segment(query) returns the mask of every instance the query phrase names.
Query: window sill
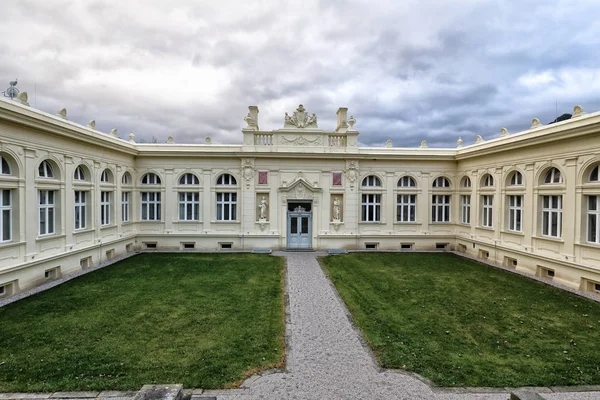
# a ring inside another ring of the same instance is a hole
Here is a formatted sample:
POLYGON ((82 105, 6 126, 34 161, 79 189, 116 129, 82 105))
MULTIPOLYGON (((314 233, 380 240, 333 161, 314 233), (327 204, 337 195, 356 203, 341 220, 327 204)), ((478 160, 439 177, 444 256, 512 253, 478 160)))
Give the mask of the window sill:
POLYGON ((434 225, 455 225, 455 224, 449 221, 439 222, 433 222, 433 221, 429 224, 434 225))
POLYGON ((543 236, 534 236, 532 237, 539 240, 543 240, 560 243, 564 243, 564 240, 560 238, 555 237, 543 236))
POLYGON ((142 223, 165 223, 161 220, 140 220, 137 222, 142 223))
POLYGON ((66 236, 65 234, 61 235, 49 234, 51 235, 38 236, 35 240, 37 241, 35 242, 40 242, 54 239, 58 239, 65 238, 66 236))
POLYGON ((74 230, 72 233, 72 235, 77 235, 87 233, 93 232, 95 230, 91 228, 83 228, 85 229, 74 230))
POLYGON ((122 223, 121 221, 121 226, 124 226, 131 225, 134 223, 131 221, 123 221, 122 223))
POLYGON ((6 242, 0 242, 0 249, 4 249, 8 248, 15 247, 26 244, 26 242, 4 241, 6 242))
POLYGON ((517 236, 521 236, 523 237, 525 236, 524 232, 520 231, 502 230, 501 233, 504 234, 508 234, 517 236))
POLYGON ((357 224, 361 225, 385 225, 386 223, 382 221, 362 221, 357 224))
POLYGON ((456 225, 463 227, 467 227, 470 228, 471 226, 471 224, 469 223, 465 223, 461 222, 456 225))
POLYGON ((588 242, 584 242, 586 243, 579 243, 575 245, 577 246, 584 247, 596 250, 600 250, 600 243, 588 242))
POLYGON ((482 225, 476 227, 476 228, 481 230, 492 231, 492 232, 496 230, 493 227, 481 226, 482 225))
POLYGON ((405 222, 401 221, 398 221, 394 222, 394 225, 421 225, 422 223, 423 222, 417 221, 407 221, 405 222))
POLYGON ((174 220, 173 223, 178 224, 198 224, 203 222, 199 220, 198 220, 174 220))
POLYGON ((215 220, 213 221, 211 221, 211 223, 218 224, 239 224, 242 222, 235 220, 229 221, 215 220))
POLYGON ((114 228, 118 225, 114 224, 110 224, 108 225, 102 225, 100 226, 100 230, 111 229, 109 228, 114 228))

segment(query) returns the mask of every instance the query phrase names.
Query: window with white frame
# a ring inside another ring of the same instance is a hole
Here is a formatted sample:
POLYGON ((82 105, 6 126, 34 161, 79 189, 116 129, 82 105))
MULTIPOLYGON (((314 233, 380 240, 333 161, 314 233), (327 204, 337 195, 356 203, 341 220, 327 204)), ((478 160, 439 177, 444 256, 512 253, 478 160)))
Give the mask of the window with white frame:
POLYGON ((381 214, 381 194, 362 194, 362 209, 361 222, 380 222, 381 214))
POLYGON ((451 195, 432 195, 432 222, 436 223, 436 222, 440 223, 445 222, 450 222, 451 195))
POLYGON ((107 191, 101 191, 100 210, 100 222, 102 226, 110 225, 111 221, 111 217, 110 213, 111 207, 111 192, 107 191))
POLYGON ((461 195, 461 223, 469 225, 471 222, 471 195, 461 195))
POLYGON ((516 171, 512 173, 509 180, 509 186, 519 186, 523 185, 523 177, 521 173, 517 171, 516 171))
POLYGON ((100 181, 103 183, 108 183, 112 182, 112 174, 110 170, 108 169, 106 169, 102 171, 100 181))
POLYGON ((52 167, 48 161, 44 160, 39 164, 38 171, 38 177, 43 178, 52 178, 54 177, 54 173, 52 167))
POLYGON ((414 179, 412 177, 408 176, 404 176, 400 178, 397 185, 398 187, 407 188, 412 188, 416 187, 416 183, 414 179))
POLYGON ((397 194, 397 222, 415 222, 416 216, 416 194, 397 194))
POLYGON ((199 220, 199 192, 179 192, 179 220, 186 221, 195 221, 199 220))
POLYGON ((182 185, 197 185, 199 184, 199 180, 197 176, 193 174, 189 173, 187 173, 180 177, 179 184, 182 185))
POLYGON ((237 193, 227 192, 217 192, 216 195, 217 217, 217 221, 237 221, 237 193))
POLYGON ((3 175, 11 175, 12 173, 10 165, 7 159, 4 157, 0 155, 0 174, 3 175))
POLYGON ((161 192, 141 192, 141 221, 161 221, 161 192))
POLYGON ((154 173, 147 173, 142 177, 141 182, 142 184, 147 185, 160 185, 161 181, 158 175, 154 173))
POLYGON ((230 174, 223 174, 218 177, 217 181, 217 185, 227 185, 232 186, 237 185, 237 182, 235 178, 230 174))
POLYGON ((38 214, 39 218, 38 222, 39 232, 38 232, 40 236, 47 235, 55 233, 55 191, 51 190, 38 190, 38 214))
POLYGON ((462 180, 462 182, 461 187, 466 188, 471 188, 472 185, 471 182, 470 178, 467 176, 465 176, 462 180))
POLYGON ((131 183, 131 175, 128 173, 130 172, 125 172, 122 176, 121 183, 124 185, 130 185, 131 183))
POLYGON ((542 235, 556 238, 560 238, 562 234, 562 195, 548 195, 546 196, 542 196, 542 235))
POLYGON ((596 195, 587 196, 587 241, 596 244, 600 244, 600 196, 596 195))
POLYGON ((561 174, 559 170, 557 168, 553 167, 547 171, 544 179, 544 183, 547 184, 558 184, 563 183, 563 179, 561 174))
POLYGON ((83 181, 87 180, 86 179, 85 173, 83 167, 81 166, 77 166, 74 172, 74 180, 83 181))
POLYGON ((482 182, 482 186, 485 187, 492 187, 494 184, 494 180, 492 175, 491 174, 487 174, 483 177, 482 182))
POLYGON ((493 203, 494 195, 481 195, 482 203, 482 209, 481 226, 489 228, 493 227, 493 203))
POLYGON ((0 242, 7 242, 12 240, 12 191, 9 189, 1 189, 0 192, 0 242))
POLYGON ((122 222, 129 222, 130 220, 130 193, 132 192, 126 191, 121 193, 121 208, 122 214, 121 216, 122 222))
POLYGON ((599 173, 600 165, 596 165, 591 171, 589 177, 589 182, 600 182, 599 175, 599 173))
POLYGON ((508 198, 508 205, 509 209, 508 218, 509 220, 508 227, 510 231, 518 232, 522 232, 523 201, 523 195, 509 195, 508 198))
POLYGON ((362 187, 381 187, 381 182, 379 178, 377 176, 373 175, 368 175, 370 176, 365 177, 362 182, 362 187))
POLYGON ((74 193, 74 229, 76 230, 85 229, 87 225, 87 191, 79 191, 75 190, 74 193))
POLYGON ((438 177, 433 181, 432 186, 434 188, 449 188, 450 186, 450 181, 446 178, 442 176, 438 177))

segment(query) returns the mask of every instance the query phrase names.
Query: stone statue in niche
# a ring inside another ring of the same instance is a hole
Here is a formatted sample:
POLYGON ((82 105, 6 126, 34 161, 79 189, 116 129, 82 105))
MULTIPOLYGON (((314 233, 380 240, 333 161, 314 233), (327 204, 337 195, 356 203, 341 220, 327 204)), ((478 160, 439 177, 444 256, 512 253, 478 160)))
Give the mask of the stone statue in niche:
POLYGON ((259 219, 262 220, 266 220, 267 218, 267 211, 268 203, 266 200, 264 196, 263 196, 259 205, 259 219))
POLYGON ((333 219, 334 221, 338 221, 340 220, 341 212, 341 207, 339 198, 336 197, 334 200, 333 205, 333 219))

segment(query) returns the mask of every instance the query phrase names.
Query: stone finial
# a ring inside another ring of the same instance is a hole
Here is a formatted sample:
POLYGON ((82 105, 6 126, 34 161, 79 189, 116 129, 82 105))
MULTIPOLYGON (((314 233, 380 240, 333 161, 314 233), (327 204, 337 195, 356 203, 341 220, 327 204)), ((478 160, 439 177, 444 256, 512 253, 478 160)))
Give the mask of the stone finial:
POLYGON ((68 119, 67 116, 67 112, 66 108, 63 108, 57 112, 56 115, 66 120, 68 119))
POLYGON ((505 128, 501 128, 501 130, 500 137, 504 137, 508 135, 508 130, 505 128))
POLYGON ((393 146, 393 144, 391 139, 388 139, 386 142, 386 143, 385 147, 388 148, 394 147, 393 146))
POLYGON ((172 136, 169 136, 167 140, 167 144, 174 144, 174 140, 172 136))
POLYGON ((481 135, 477 135, 476 138, 476 142, 475 142, 476 144, 479 143, 483 142, 484 140, 481 135))
POLYGON ((129 142, 134 143, 135 143, 135 134, 132 132, 131 132, 128 137, 129 137, 129 142))
POLYGON ((96 129, 96 121, 94 120, 90 120, 87 125, 87 127, 91 128, 92 129, 96 129))
POLYGON ((259 130, 258 121, 258 115, 259 111, 257 106, 250 106, 248 107, 249 111, 247 115, 244 119, 247 125, 244 129, 256 130, 257 131, 259 130))
POLYGON ((571 118, 575 118, 580 116, 584 114, 586 114, 585 113, 582 107, 578 105, 576 105, 573 110, 573 114, 571 118))
POLYGON ((337 117, 337 121, 336 132, 344 132, 347 130, 348 126, 347 115, 347 110, 349 110, 345 107, 339 107, 336 113, 337 117))
POLYGON ((31 105, 28 102, 28 96, 27 92, 23 91, 25 92, 21 92, 13 99, 17 102, 23 105, 27 106, 31 105))
POLYGON ((110 131, 110 135, 111 135, 115 137, 117 137, 117 130, 118 129, 114 128, 110 131))
POLYGON ((420 148, 426 148, 428 147, 427 142, 426 140, 423 140, 420 145, 420 148))
POLYGON ((461 137, 459 137, 457 141, 457 148, 462 148, 463 146, 463 141, 461 137))
POLYGON ((212 143, 211 142, 211 138, 210 137, 206 137, 205 139, 205 143, 208 144, 212 143))
POLYGON ((348 124, 350 125, 350 129, 352 130, 355 128, 353 128, 356 122, 356 120, 353 116, 349 116, 351 117, 348 120, 348 124))
POLYGON ((538 118, 533 118, 531 128, 529 129, 533 129, 541 126, 542 125, 539 120, 538 118))

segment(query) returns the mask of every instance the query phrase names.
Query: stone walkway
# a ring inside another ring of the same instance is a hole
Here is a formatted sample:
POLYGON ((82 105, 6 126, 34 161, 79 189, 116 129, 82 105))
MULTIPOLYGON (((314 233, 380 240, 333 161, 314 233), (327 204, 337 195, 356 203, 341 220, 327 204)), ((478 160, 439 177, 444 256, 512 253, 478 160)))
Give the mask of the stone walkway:
MULTIPOLYGON (((316 256, 325 254, 288 252, 274 254, 287 256, 287 288, 289 299, 289 314, 287 324, 287 372, 250 378, 243 386, 248 388, 228 391, 207 391, 192 398, 215 396, 220 400, 279 399, 399 399, 414 400, 423 399, 456 400, 471 399, 484 400, 507 400, 510 393, 496 389, 489 393, 482 389, 476 394, 473 389, 468 393, 449 392, 442 389, 431 389, 427 384, 412 376, 394 371, 382 371, 376 364, 371 353, 361 341, 360 334, 350 321, 347 310, 316 260, 316 256)), ((600 400, 600 392, 564 393, 540 393, 545 399, 560 400, 600 400)), ((552 392, 547 387, 538 391, 552 392)))

